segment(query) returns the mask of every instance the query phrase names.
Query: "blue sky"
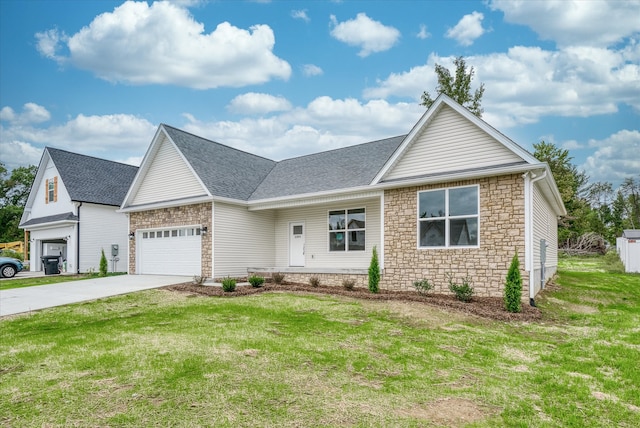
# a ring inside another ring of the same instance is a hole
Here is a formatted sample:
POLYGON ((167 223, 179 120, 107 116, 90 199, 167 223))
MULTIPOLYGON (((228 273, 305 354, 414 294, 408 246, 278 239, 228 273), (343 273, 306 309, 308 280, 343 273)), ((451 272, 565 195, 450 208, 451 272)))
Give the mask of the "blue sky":
POLYGON ((595 181, 621 182, 625 177, 639 177, 640 161, 640 1, 370 1, 195 1, 150 2, 1 0, 0 5, 0 160, 9 168, 38 163, 45 145, 113 160, 139 164, 159 124, 166 123, 204 137, 276 160, 408 133, 425 109, 419 105, 422 90, 436 91, 435 63, 451 67, 455 57, 462 56, 476 69, 474 84, 485 83, 483 119, 531 152, 534 143, 544 140, 570 150, 574 163, 595 181))

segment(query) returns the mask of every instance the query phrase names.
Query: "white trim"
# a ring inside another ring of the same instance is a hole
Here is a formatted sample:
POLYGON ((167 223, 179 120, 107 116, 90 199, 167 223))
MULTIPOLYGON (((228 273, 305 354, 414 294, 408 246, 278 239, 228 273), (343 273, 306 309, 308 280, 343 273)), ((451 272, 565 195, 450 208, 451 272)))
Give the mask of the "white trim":
POLYGON ((420 190, 416 191, 416 216, 417 228, 416 244, 418 250, 449 250, 470 248, 475 249, 480 248, 481 225, 480 214, 480 188, 479 184, 473 184, 469 185, 464 185, 420 190), (420 219, 420 194, 427 192, 436 192, 438 191, 445 191, 445 200, 444 204, 445 210, 445 214, 443 217, 431 218, 433 220, 443 220, 445 223, 445 246, 420 246, 420 223, 425 221, 420 219), (477 195, 476 204, 476 215, 449 216, 449 194, 451 189, 470 188, 475 186, 477 195), (450 235, 450 219, 471 218, 473 217, 477 218, 477 245, 449 245, 450 235))
POLYGON ((384 191, 380 197, 380 248, 378 252, 379 260, 379 264, 381 271, 384 270, 384 258, 385 250, 384 252, 385 244, 385 224, 384 195, 384 191))
POLYGON ((327 227, 330 223, 329 222, 330 211, 344 211, 345 215, 345 227, 344 231, 345 237, 345 250, 336 250, 332 251, 330 247, 331 242, 330 239, 330 235, 333 231, 327 228, 326 231, 327 247, 326 245, 327 254, 360 254, 364 252, 366 253, 367 247, 366 248, 367 240, 367 232, 366 206, 355 206, 351 207, 328 209, 326 211, 327 227), (364 210, 365 220, 365 227, 357 229, 348 229, 348 223, 346 223, 348 216, 348 210, 358 210, 360 209, 364 210), (363 250, 352 250, 348 249, 348 237, 347 233, 350 231, 365 231, 365 246, 363 250))
POLYGON ((215 217, 216 202, 215 201, 211 203, 211 229, 209 235, 211 238, 211 269, 210 273, 212 278, 216 278, 215 273, 215 241, 216 243, 215 234, 216 229, 215 224, 216 226, 215 217))
MULTIPOLYGON (((524 213, 529 213, 528 220, 525 220, 525 246, 527 243, 527 237, 528 239, 528 248, 525 247, 526 257, 529 268, 529 292, 530 302, 532 302, 535 297, 535 280, 534 257, 533 239, 534 231, 534 227, 533 223, 534 217, 533 212, 534 208, 533 199, 533 187, 537 181, 539 181, 547 177, 547 170, 546 168, 540 176, 536 176, 532 173, 533 177, 529 178, 529 191, 527 196, 529 201, 528 208, 524 213)), ((525 190, 527 187, 525 184, 525 190)))
POLYGON ((70 226, 79 223, 79 220, 59 220, 53 222, 41 223, 32 225, 22 226, 19 228, 29 231, 34 231, 47 229, 61 226, 66 225, 70 226))
POLYGON ((141 205, 131 206, 117 210, 116 212, 122 213, 139 212, 173 207, 180 206, 191 205, 195 204, 202 203, 212 202, 214 199, 208 196, 200 196, 196 197, 159 202, 141 205))

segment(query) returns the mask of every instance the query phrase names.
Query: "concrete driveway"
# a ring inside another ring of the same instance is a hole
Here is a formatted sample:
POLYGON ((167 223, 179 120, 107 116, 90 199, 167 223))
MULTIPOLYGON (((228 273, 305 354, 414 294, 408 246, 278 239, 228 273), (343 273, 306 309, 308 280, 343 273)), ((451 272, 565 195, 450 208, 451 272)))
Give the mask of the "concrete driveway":
POLYGON ((0 316, 22 313, 51 307, 86 301, 160 287, 192 281, 192 277, 184 276, 138 275, 121 275, 108 277, 73 281, 29 287, 4 290, 0 290, 0 316))

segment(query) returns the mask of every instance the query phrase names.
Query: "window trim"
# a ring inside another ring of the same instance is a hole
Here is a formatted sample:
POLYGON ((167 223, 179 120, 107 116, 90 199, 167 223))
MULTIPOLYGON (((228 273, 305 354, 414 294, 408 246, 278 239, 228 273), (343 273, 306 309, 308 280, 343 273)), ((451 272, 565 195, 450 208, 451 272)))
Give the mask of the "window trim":
POLYGON ((327 222, 326 236, 327 238, 327 254, 340 254, 359 253, 366 252, 367 244, 366 232, 367 228, 366 226, 367 222, 367 211, 366 206, 359 206, 355 207, 328 209, 326 214, 327 222), (347 224, 348 214, 349 210, 362 210, 365 218, 365 228, 349 229, 347 224), (361 231, 365 233, 365 242, 363 250, 349 250, 348 245, 349 240, 347 233, 352 232, 357 232, 361 231), (344 211, 345 217, 345 229, 339 229, 333 230, 329 229, 330 221, 330 213, 337 211, 344 211), (331 233, 334 233, 338 231, 344 231, 345 237, 345 250, 331 250, 331 233))
POLYGON ((480 184, 472 184, 470 185, 465 185, 418 190, 416 193, 416 244, 418 250, 442 250, 480 248, 481 244, 480 237, 481 224, 480 207, 480 184), (420 246, 420 222, 424 222, 428 219, 420 219, 420 194, 427 192, 435 192, 438 191, 445 191, 445 217, 434 217, 429 219, 434 220, 445 220, 445 246, 420 246), (474 215, 467 215, 449 216, 449 194, 451 189, 470 188, 474 186, 477 190, 477 213, 474 215), (477 245, 450 245, 450 220, 462 219, 465 218, 477 218, 477 245))

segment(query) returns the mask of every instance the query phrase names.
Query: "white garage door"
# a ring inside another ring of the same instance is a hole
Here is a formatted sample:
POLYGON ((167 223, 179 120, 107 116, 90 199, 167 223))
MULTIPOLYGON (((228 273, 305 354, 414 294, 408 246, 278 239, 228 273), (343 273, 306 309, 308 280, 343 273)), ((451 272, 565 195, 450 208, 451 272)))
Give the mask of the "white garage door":
POLYGON ((156 230, 150 230, 138 231, 137 237, 138 273, 143 274, 174 275, 185 275, 192 276, 201 274, 201 229, 196 227, 185 227, 181 228, 171 228, 156 230))

